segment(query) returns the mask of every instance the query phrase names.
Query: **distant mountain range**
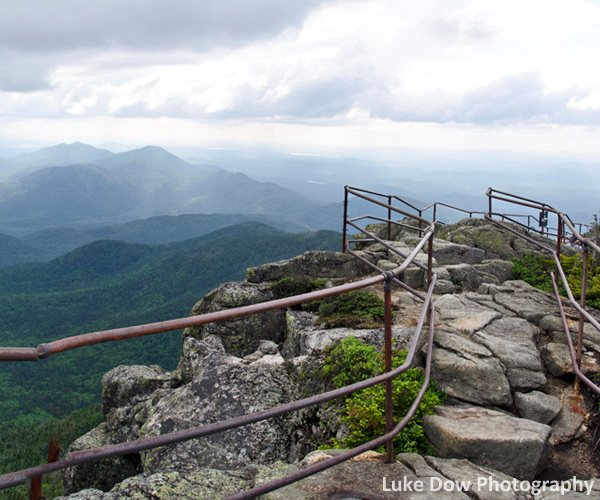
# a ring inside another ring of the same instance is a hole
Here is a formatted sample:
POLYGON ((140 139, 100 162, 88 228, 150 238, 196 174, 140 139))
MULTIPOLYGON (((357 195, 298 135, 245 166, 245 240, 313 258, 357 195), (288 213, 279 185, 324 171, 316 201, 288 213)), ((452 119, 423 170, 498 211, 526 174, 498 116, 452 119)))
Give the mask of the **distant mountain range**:
MULTIPOLYGON (((170 319, 187 316, 192 306, 210 290, 223 282, 243 279, 247 268, 268 262, 293 257, 309 250, 339 250, 341 243, 341 234, 329 231, 295 234, 285 233, 256 222, 244 222, 195 238, 166 245, 146 245, 104 240, 88 244, 49 262, 27 264, 0 269, 0 345, 34 347, 43 342, 82 333, 170 319)), ((50 415, 57 416, 99 400, 100 379, 105 372, 118 364, 159 364, 168 369, 175 368, 181 349, 181 335, 171 332, 62 353, 41 363, 4 363, 0 372, 0 427, 15 425, 19 418, 37 418, 42 420, 50 415)))
MULTIPOLYGON (((313 213, 320 205, 291 190, 272 183, 258 182, 241 173, 232 173, 219 169, 193 165, 156 146, 149 146, 136 150, 117 154, 79 143, 52 147, 11 160, 3 160, 1 169, 15 172, 0 184, 0 231, 14 236, 52 227, 65 226, 84 228, 96 227, 162 215, 197 214, 254 214, 274 216, 289 222, 294 229, 302 228, 306 230, 318 229, 313 223, 313 213)), ((332 220, 324 222, 331 228, 333 224, 332 220)))

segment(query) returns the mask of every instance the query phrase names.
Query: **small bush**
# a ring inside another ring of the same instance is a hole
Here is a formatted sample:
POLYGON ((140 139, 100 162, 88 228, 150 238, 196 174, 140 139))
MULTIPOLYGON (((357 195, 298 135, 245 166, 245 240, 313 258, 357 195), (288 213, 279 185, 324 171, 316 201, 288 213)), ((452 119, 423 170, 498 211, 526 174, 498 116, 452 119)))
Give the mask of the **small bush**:
POLYGON ((372 377, 376 375, 378 371, 377 352, 376 348, 365 344, 354 337, 348 337, 339 343, 326 351, 327 355, 323 369, 323 376, 330 380, 337 389, 372 377))
POLYGON ((274 283, 269 287, 275 299, 285 298, 311 292, 317 289, 324 287, 327 282, 327 279, 312 279, 288 277, 274 283))
POLYGON ((319 323, 323 324, 327 327, 335 327, 374 328, 381 326, 385 314, 384 307, 384 301, 378 296, 372 293, 362 290, 358 290, 335 296, 322 299, 318 302, 319 323))
POLYGON ((541 256, 533 254, 525 254, 521 259, 513 259, 513 272, 516 278, 525 281, 535 287, 545 291, 553 291, 552 281, 549 273, 555 269, 555 265, 554 260, 545 258, 541 256))
MULTIPOLYGON (((541 290, 553 292, 553 287, 550 272, 555 270, 555 261, 537 255, 527 254, 520 259, 513 260, 513 271, 517 279, 521 279, 541 290)), ((570 289, 576 299, 580 299, 582 286, 583 258, 578 254, 573 256, 561 256, 560 261, 570 289)), ((589 265, 587 276, 586 305, 596 308, 600 308, 600 274, 597 267, 589 265)), ((566 290, 560 278, 558 286, 561 295, 566 295, 566 290)))
MULTIPOLYGON (((385 387, 383 383, 350 395, 346 400, 342 421, 348 425, 350 435, 340 443, 334 440, 334 446, 352 448, 385 434, 385 387)), ((383 355, 374 348, 363 343, 353 337, 348 337, 331 349, 328 355, 323 372, 337 388, 369 378, 384 371, 383 355)), ((411 452, 423 454, 431 453, 431 449, 422 429, 422 416, 432 413, 434 407, 443 403, 445 396, 435 382, 431 382, 415 415, 403 430, 394 440, 395 452, 411 452)), ((408 370, 394 379, 392 383, 394 414, 395 424, 405 416, 421 387, 424 379, 424 374, 419 368, 408 370)), ((406 351, 398 351, 393 355, 392 364, 393 368, 400 366, 406 360, 406 351)), ((386 446, 382 446, 376 450, 382 452, 386 446)))

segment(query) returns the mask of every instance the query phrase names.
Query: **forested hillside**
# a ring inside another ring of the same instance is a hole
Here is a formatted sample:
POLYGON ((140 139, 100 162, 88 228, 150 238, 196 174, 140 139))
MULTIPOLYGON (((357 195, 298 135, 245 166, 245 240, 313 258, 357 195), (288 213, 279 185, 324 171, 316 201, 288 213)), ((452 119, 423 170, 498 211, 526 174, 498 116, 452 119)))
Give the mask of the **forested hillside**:
MULTIPOLYGON (((258 223, 248 222, 212 233, 203 237, 167 245, 152 246, 131 244, 118 241, 100 241, 89 244, 48 263, 24 265, 0 269, 0 345, 33 347, 42 342, 82 333, 186 316, 195 302, 211 289, 223 282, 243 278, 247 267, 300 254, 309 249, 339 249, 340 237, 338 233, 323 231, 307 234, 288 234, 258 223)), ((21 422, 38 422, 50 417, 61 416, 74 409, 99 401, 100 377, 117 364, 158 364, 167 369, 174 368, 180 353, 180 332, 172 332, 137 339, 89 347, 69 352, 35 363, 4 363, 0 375, 0 427, 7 428, 21 422)))

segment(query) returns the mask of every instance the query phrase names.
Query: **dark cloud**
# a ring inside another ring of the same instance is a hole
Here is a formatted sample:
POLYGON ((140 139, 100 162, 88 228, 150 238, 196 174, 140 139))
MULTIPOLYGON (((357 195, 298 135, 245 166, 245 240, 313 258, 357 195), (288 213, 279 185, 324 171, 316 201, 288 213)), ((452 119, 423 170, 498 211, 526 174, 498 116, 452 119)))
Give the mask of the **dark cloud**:
POLYGON ((31 92, 50 88, 48 77, 51 65, 48 61, 35 55, 28 57, 0 49, 0 90, 10 92, 31 92))
POLYGON ((205 51, 213 48, 241 46, 252 41, 271 37, 290 26, 299 26, 311 10, 333 0, 304 0, 300 2, 273 0, 126 0, 30 0, 23 2, 0 0, 3 10, 0 22, 0 90, 14 92, 27 92, 50 88, 48 76, 56 66, 74 57, 81 61, 100 52, 139 51, 141 61, 145 59, 144 54, 179 51, 205 51))
POLYGON ((87 48, 108 49, 115 48, 152 49, 189 48, 195 50, 222 45, 230 46, 273 35, 289 26, 300 25, 309 11, 328 0, 283 1, 279 0, 204 0, 200 1, 180 0, 29 0, 25 2, 4 1, 3 13, 0 17, 0 47, 22 52, 51 52, 87 48))

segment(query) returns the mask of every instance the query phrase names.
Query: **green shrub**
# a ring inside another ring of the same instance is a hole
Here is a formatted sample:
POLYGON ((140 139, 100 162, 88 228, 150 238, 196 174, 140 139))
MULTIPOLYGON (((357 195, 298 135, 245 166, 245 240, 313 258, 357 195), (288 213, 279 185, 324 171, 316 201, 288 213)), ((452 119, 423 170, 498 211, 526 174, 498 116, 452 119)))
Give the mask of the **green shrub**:
POLYGON ((362 290, 358 290, 335 296, 324 298, 317 302, 319 318, 318 322, 323 324, 327 327, 336 327, 375 328, 381 326, 385 314, 384 307, 384 301, 378 295, 362 290))
MULTIPOLYGON (((334 446, 352 448, 385 434, 385 384, 380 384, 353 394, 346 399, 342 421, 349 427, 350 435, 340 443, 334 440, 334 446)), ((328 355, 323 372, 338 387, 366 379, 384 371, 384 356, 374 348, 363 343, 353 337, 348 337, 331 349, 328 355)), ((431 454, 431 449, 422 429, 422 416, 432 413, 434 407, 443 403, 445 396, 435 382, 431 382, 415 415, 403 430, 394 440, 394 452, 411 452, 423 454, 431 454)), ((414 368, 406 371, 394 379, 392 383, 394 415, 395 424, 404 417, 422 386, 424 375, 420 369, 414 368)), ((392 359, 393 368, 400 366, 406 360, 406 350, 395 352, 392 359)), ((386 446, 382 446, 375 451, 383 452, 386 446)))
MULTIPOLYGON (((517 279, 521 279, 541 290, 553 292, 553 287, 550 272, 555 270, 555 261, 537 255, 527 254, 520 259, 513 260, 513 271, 517 279)), ((570 289, 576 299, 581 299, 583 263, 582 255, 578 254, 573 256, 561 256, 560 261, 570 289)), ((586 305, 600 309, 600 273, 597 267, 590 262, 587 275, 586 305)), ((559 279, 559 291, 562 296, 566 295, 566 291, 561 279, 559 279)))
POLYGON ((521 259, 513 259, 513 272, 516 279, 520 279, 539 289, 550 292, 553 291, 552 281, 549 273, 555 269, 555 265, 554 260, 545 258, 539 255, 533 254, 525 254, 521 259))
POLYGON ((378 373, 379 365, 377 359, 378 354, 376 348, 365 344, 354 337, 348 337, 339 343, 326 351, 327 355, 323 369, 323 376, 330 380, 337 389, 372 377, 378 373))
POLYGON ((297 278, 287 277, 272 284, 270 288, 274 298, 277 299, 289 297, 311 292, 317 289, 323 288, 328 281, 325 279, 317 279, 297 278))

